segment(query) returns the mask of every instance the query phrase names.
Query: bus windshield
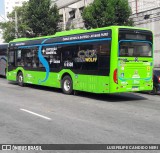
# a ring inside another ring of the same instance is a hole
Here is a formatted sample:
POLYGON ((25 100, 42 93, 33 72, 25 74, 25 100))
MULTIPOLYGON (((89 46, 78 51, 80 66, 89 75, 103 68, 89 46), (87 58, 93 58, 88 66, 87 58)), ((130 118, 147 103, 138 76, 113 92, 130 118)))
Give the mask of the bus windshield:
POLYGON ((122 41, 119 44, 120 49, 119 52, 119 56, 124 57, 152 57, 152 47, 151 43, 150 43, 146 41, 147 42, 135 41, 126 41, 128 40, 124 41, 126 40, 122 41))

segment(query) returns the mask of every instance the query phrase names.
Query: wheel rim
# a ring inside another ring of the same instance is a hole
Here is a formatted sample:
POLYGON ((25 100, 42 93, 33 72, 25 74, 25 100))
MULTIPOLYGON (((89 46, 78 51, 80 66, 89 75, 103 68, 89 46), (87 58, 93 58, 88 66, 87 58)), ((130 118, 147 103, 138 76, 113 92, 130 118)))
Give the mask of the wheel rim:
POLYGON ((64 83, 64 87, 65 91, 69 91, 71 88, 71 82, 69 80, 65 80, 64 83))
POLYGON ((19 77, 19 83, 22 83, 23 81, 23 76, 21 74, 19 77))

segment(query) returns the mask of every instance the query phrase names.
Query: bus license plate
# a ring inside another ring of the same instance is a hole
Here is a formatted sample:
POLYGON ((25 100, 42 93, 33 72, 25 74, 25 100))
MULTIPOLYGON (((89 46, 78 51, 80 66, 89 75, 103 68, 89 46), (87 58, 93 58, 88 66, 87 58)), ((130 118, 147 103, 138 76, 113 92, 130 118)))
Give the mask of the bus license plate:
POLYGON ((138 91, 139 89, 139 87, 135 86, 133 86, 132 89, 132 91, 138 91))

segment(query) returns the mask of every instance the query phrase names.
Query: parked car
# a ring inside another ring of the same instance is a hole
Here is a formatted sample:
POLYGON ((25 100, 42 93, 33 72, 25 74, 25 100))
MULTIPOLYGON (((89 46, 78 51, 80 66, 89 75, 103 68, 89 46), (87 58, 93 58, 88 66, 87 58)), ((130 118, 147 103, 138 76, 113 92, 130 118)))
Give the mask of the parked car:
POLYGON ((160 92, 160 69, 156 69, 154 70, 153 71, 153 90, 149 92, 151 93, 149 94, 159 94, 160 92))

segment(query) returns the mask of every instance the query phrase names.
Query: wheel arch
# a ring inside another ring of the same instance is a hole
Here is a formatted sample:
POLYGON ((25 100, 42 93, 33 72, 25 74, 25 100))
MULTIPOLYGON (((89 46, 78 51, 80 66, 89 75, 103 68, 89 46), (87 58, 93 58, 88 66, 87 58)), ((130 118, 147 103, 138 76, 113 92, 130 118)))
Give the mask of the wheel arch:
POLYGON ((18 70, 17 73, 17 77, 20 72, 23 74, 23 71, 22 70, 18 70))
POLYGON ((24 75, 24 71, 25 72, 23 68, 21 67, 20 67, 16 69, 16 76, 17 74, 17 77, 20 72, 24 75))
POLYGON ((62 81, 65 76, 69 76, 71 79, 73 83, 72 75, 70 73, 66 72, 64 72, 61 77, 61 89, 62 87, 62 81))

